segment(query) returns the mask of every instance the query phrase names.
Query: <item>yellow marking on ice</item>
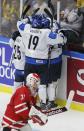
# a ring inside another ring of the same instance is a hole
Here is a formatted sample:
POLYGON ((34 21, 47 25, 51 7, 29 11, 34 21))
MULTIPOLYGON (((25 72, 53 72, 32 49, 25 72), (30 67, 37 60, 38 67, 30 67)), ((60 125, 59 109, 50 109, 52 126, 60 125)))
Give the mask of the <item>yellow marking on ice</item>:
MULTIPOLYGON (((84 104, 76 103, 77 102, 72 102, 70 108, 71 109, 80 111, 84 112, 84 104)), ((12 94, 13 92, 13 91, 12 87, 7 86, 3 85, 0 85, 0 92, 9 93, 7 94, 12 94)), ((60 106, 65 106, 66 102, 66 100, 58 99, 56 99, 56 103, 60 106)))
MULTIPOLYGON (((70 108, 70 109, 77 110, 83 112, 84 112, 84 104, 76 103, 77 102, 72 102, 70 108)), ((55 103, 56 103, 60 106, 65 106, 66 102, 66 100, 58 99, 57 99, 55 103)))
POLYGON ((0 85, 0 92, 9 93, 10 95, 13 91, 12 87, 9 87, 4 85, 0 85))
POLYGON ((65 106, 66 102, 66 100, 58 99, 56 99, 56 103, 60 106, 65 106))
POLYGON ((71 109, 72 109, 84 112, 84 104, 76 103, 77 102, 72 102, 71 105, 71 109))

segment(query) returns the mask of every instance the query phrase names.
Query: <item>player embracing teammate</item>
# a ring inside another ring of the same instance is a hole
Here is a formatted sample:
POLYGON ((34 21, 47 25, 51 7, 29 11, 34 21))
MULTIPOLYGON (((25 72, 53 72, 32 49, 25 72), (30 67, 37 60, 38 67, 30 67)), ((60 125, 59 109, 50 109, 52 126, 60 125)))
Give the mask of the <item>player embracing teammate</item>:
MULTIPOLYGON (((56 88, 58 87, 58 83, 61 75, 62 57, 62 47, 67 41, 67 36, 66 34, 66 38, 63 33, 67 31, 65 30, 61 30, 59 23, 55 20, 54 19, 52 10, 46 8, 48 4, 44 3, 46 4, 43 3, 40 8, 36 6, 36 10, 34 12, 31 16, 26 16, 26 18, 22 19, 17 22, 17 27, 18 31, 17 31, 12 34, 12 38, 10 40, 10 46, 13 47, 13 61, 16 71, 15 69, 15 74, 14 87, 16 90, 13 95, 8 105, 4 115, 2 123, 3 127, 3 131, 7 131, 18 130, 24 131, 31 130, 31 129, 28 124, 27 124, 30 119, 39 124, 42 125, 46 124, 48 120, 46 115, 40 111, 42 110, 51 111, 52 108, 54 112, 55 111, 57 104, 55 103, 56 95, 56 88), (37 105, 37 94, 39 97, 39 103, 40 109, 37 105)), ((69 30, 69 34, 70 36, 70 32, 69 30)), ((49 7, 50 9, 50 4, 49 7)))
POLYGON ((48 18, 43 14, 37 14, 33 16, 31 16, 31 19, 27 18, 23 21, 18 21, 17 24, 18 29, 23 39, 23 44, 21 45, 23 50, 25 54, 25 60, 24 75, 26 80, 26 76, 31 73, 37 73, 39 74, 41 78, 41 82, 39 88, 39 95, 41 102, 41 107, 45 109, 48 108, 55 107, 54 101, 55 99, 55 87, 54 85, 56 81, 60 78, 60 73, 59 75, 61 65, 62 55, 61 57, 62 53, 63 52, 59 49, 63 47, 58 47, 58 45, 60 45, 64 44, 64 37, 62 33, 58 32, 51 32, 51 30, 50 26, 51 20, 48 18), (56 52, 55 58, 52 53, 52 57, 50 59, 49 56, 50 55, 49 52, 50 46, 52 46, 53 52, 56 51, 55 54, 56 52), (48 103, 46 103, 47 97, 47 93, 49 99, 48 103), (59 48, 58 50, 53 47, 59 48), (53 81, 54 83, 54 84, 52 83, 53 81), (53 72, 53 76, 52 74, 53 72))
POLYGON ((51 24, 52 22, 50 18, 46 15, 40 12, 40 15, 37 11, 37 13, 18 21, 17 23, 18 33, 16 31, 13 35, 12 39, 15 45, 14 46, 16 59, 15 57, 15 64, 14 64, 16 69, 15 78, 15 82, 14 82, 16 87, 22 83, 25 82, 27 75, 31 73, 36 73, 40 75, 41 80, 38 93, 40 100, 40 105, 42 109, 48 109, 55 108, 56 106, 55 101, 56 95, 55 91, 58 83, 58 79, 59 79, 61 74, 62 56, 62 45, 64 45, 65 39, 64 35, 60 32, 57 30, 59 30, 59 26, 57 22, 55 20, 54 22, 53 31, 51 31, 51 24), (51 52, 48 51, 52 50, 51 51, 51 52), (22 64, 22 69, 21 67, 22 64), (17 40, 17 44, 16 42, 17 40), (20 55, 20 59, 19 57, 20 55))

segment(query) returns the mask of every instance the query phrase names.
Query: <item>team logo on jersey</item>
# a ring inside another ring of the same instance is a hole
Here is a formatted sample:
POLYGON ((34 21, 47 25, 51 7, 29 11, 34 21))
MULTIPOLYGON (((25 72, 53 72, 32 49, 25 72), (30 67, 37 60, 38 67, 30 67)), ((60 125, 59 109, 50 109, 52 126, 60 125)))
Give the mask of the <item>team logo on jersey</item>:
POLYGON ((43 60, 36 60, 36 63, 43 63, 43 60))
POLYGON ((25 94, 21 94, 21 98, 19 99, 24 100, 25 96, 25 94))
POLYGON ((30 30, 30 32, 35 33, 41 33, 41 31, 37 29, 32 30, 34 29, 30 30))

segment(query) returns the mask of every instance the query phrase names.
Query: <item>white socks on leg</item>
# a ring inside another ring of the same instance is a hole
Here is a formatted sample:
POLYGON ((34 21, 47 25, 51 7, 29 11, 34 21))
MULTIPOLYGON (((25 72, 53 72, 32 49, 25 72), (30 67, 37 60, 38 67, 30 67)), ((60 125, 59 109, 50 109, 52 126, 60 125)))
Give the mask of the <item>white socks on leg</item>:
POLYGON ((40 85, 39 88, 38 94, 40 99, 42 102, 42 103, 46 103, 47 95, 46 89, 46 85, 40 85))

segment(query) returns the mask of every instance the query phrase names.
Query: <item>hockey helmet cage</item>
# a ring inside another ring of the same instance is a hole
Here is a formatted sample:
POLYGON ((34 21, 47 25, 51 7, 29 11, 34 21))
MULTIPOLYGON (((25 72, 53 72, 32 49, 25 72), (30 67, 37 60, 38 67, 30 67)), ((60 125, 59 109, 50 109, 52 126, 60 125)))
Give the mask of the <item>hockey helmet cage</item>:
POLYGON ((30 87, 31 88, 32 87, 36 85, 37 86, 36 88, 39 86, 40 82, 40 78, 38 74, 35 73, 31 73, 27 76, 26 81, 26 85, 30 87), (34 85, 34 84, 35 84, 35 85, 34 85))

